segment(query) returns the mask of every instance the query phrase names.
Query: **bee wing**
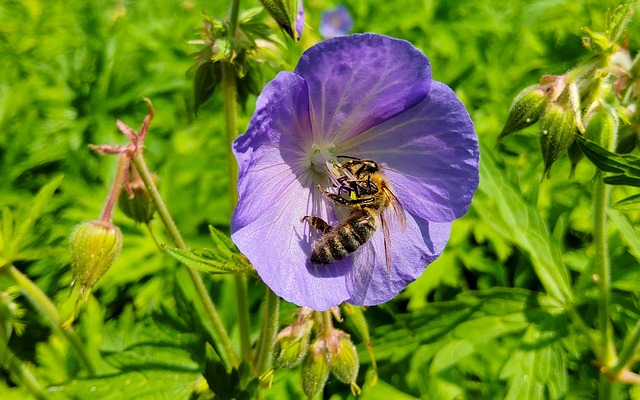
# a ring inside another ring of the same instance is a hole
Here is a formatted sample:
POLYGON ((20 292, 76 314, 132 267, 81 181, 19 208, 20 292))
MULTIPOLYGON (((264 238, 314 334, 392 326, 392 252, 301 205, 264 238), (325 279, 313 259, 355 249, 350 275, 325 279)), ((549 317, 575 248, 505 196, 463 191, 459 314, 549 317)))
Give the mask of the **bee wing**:
POLYGON ((391 245, 391 237, 388 223, 386 221, 384 216, 384 212, 380 214, 381 223, 381 227, 383 232, 383 239, 385 256, 387 273, 390 278, 391 275, 392 266, 391 245))
POLYGON ((394 194, 387 188, 385 186, 385 191, 390 202, 390 207, 392 210, 396 221, 400 230, 404 232, 406 229, 406 218, 405 211, 394 194))
MULTIPOLYGON (((392 217, 391 223, 396 224, 398 228, 403 232, 406 228, 406 216, 403 208, 393 193, 385 186, 384 189, 385 193, 389 200, 389 205, 391 212, 389 216, 392 217)), ((389 227, 389 221, 385 218, 386 210, 380 214, 381 222, 381 226, 384 238, 384 247, 387 272, 390 277, 391 275, 392 264, 391 239, 391 235, 389 227)))

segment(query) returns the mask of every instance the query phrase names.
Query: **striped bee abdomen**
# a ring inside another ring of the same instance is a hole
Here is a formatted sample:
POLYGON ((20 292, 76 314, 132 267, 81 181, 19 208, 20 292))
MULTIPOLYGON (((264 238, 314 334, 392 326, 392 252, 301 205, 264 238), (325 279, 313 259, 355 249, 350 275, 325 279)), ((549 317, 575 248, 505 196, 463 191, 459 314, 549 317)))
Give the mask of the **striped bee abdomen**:
POLYGON ((355 210, 348 218, 332 229, 319 239, 313 246, 310 257, 310 261, 315 264, 331 264, 348 256, 369 240, 373 235, 377 228, 377 222, 375 214, 367 210, 355 210))

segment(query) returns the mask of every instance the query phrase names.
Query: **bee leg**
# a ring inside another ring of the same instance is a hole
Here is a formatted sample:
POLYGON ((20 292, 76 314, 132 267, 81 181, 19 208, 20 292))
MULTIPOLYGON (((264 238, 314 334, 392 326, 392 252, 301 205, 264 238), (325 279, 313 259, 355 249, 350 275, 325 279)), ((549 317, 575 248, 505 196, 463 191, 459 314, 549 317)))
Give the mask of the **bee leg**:
POLYGON ((328 224, 322 219, 318 217, 314 216, 306 216, 302 218, 301 222, 305 222, 305 221, 309 223, 309 225, 315 228, 325 234, 332 230, 332 227, 328 224))
POLYGON ((328 198, 334 203, 337 204, 348 205, 350 202, 350 200, 346 199, 343 198, 326 190, 319 185, 316 187, 328 198))

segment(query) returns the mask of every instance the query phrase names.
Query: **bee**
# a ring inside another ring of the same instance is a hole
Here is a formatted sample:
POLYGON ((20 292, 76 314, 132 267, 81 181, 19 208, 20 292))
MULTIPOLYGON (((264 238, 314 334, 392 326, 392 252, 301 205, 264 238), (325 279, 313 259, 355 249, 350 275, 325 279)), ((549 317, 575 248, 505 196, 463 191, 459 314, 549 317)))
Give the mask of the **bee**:
POLYGON ((385 217, 387 209, 393 211, 401 229, 405 230, 406 220, 404 210, 389 187, 389 183, 377 163, 372 160, 354 158, 344 163, 335 166, 343 175, 338 178, 332 192, 319 185, 317 187, 332 203, 344 206, 351 211, 346 218, 333 227, 318 216, 306 216, 301 219, 324 234, 313 244, 310 259, 311 263, 323 265, 331 264, 346 257, 354 252, 371 238, 380 226, 384 236, 384 244, 387 273, 391 274, 391 241, 389 227, 385 217))

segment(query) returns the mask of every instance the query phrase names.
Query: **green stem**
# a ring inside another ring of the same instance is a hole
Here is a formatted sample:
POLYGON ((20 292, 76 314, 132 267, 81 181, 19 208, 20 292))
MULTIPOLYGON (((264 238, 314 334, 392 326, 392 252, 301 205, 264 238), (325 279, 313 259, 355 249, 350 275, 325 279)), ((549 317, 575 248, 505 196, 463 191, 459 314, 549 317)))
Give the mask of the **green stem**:
MULTIPOLYGON (((235 207, 238 198, 236 185, 238 173, 237 164, 231 150, 232 143, 237 138, 238 132, 238 128, 237 117, 238 113, 237 94, 237 79, 235 69, 230 63, 223 63, 222 68, 222 87, 224 100, 225 128, 227 144, 227 162, 229 182, 228 190, 231 208, 235 207)), ((238 321, 242 357, 246 360, 251 360, 250 323, 248 311, 246 281, 246 277, 240 274, 234 275, 236 289, 238 321)))
MULTIPOLYGON (((595 255, 595 268, 599 293, 599 303, 598 318, 599 322, 601 355, 599 362, 605 371, 609 371, 616 364, 616 358, 609 312, 611 299, 610 292, 610 284, 611 276, 606 233, 607 221, 606 211, 609 199, 609 187, 604 183, 602 173, 597 172, 594 194, 594 233, 595 255)), ((606 400, 610 399, 611 393, 611 383, 607 377, 603 375, 600 380, 600 400, 606 400)))
POLYGON ((239 6, 240 0, 232 0, 230 5, 229 14, 229 25, 230 29, 229 36, 231 38, 235 37, 236 32, 238 24, 239 6))
MULTIPOLYGON (((231 341, 228 335, 220 317, 207 291, 202 278, 197 271, 187 267, 187 271, 199 298, 212 325, 214 336, 211 342, 219 347, 221 357, 226 364, 231 367, 235 367, 239 366, 239 362, 231 341)), ((187 246, 169 212, 153 180, 142 154, 139 153, 134 156, 132 160, 151 196, 159 216, 166 228, 175 245, 180 249, 187 250, 187 246)))
POLYGON ((23 294, 46 320, 50 324, 54 331, 66 339, 80 357, 81 361, 90 376, 95 374, 95 368, 92 361, 88 355, 83 344, 72 327, 62 328, 63 322, 58 310, 45 293, 26 276, 19 271, 15 266, 7 266, 4 269, 20 289, 23 294))
POLYGON ((262 326, 261 334, 255 359, 255 370, 258 376, 263 374, 270 367, 272 359, 273 348, 279 324, 279 297, 275 295, 267 286, 265 295, 265 299, 263 307, 262 326))
POLYGON ((48 394, 29 369, 25 366, 23 362, 15 356, 11 350, 5 347, 4 350, 3 366, 7 369, 20 384, 23 387, 29 391, 33 396, 35 398, 39 400, 44 400, 48 398, 48 394))

